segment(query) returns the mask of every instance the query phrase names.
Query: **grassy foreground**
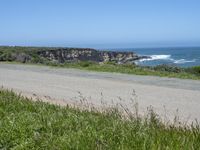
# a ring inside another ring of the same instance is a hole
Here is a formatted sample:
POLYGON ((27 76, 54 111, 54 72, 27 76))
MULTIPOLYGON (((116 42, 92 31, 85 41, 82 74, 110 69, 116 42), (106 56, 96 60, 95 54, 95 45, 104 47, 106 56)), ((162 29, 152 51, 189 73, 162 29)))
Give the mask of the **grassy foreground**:
POLYGON ((197 126, 191 126, 187 128, 184 127, 166 126, 161 123, 154 113, 150 112, 149 116, 144 119, 134 118, 127 120, 123 120, 115 109, 101 113, 93 111, 80 110, 73 108, 57 106, 38 101, 34 102, 8 91, 0 90, 0 149, 79 149, 178 149, 176 150, 185 149, 200 149, 200 128, 197 126))

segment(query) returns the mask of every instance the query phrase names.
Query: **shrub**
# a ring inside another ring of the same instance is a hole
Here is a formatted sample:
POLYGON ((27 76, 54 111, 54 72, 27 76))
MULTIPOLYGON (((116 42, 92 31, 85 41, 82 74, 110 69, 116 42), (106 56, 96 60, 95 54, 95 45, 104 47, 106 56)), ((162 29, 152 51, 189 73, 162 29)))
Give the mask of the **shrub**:
POLYGON ((194 66, 196 67, 187 68, 186 71, 190 73, 200 75, 200 66, 194 66))
POLYGON ((12 54, 10 53, 12 52, 3 52, 5 53, 1 54, 1 60, 4 61, 13 61, 14 59, 12 54))
POLYGON ((175 66, 168 65, 162 64, 164 65, 159 65, 152 68, 156 71, 161 71, 174 73, 178 73, 183 72, 183 69, 179 67, 175 66))
POLYGON ((81 61, 83 62, 79 62, 79 65, 82 67, 88 67, 93 64, 94 64, 94 62, 88 61, 81 61))

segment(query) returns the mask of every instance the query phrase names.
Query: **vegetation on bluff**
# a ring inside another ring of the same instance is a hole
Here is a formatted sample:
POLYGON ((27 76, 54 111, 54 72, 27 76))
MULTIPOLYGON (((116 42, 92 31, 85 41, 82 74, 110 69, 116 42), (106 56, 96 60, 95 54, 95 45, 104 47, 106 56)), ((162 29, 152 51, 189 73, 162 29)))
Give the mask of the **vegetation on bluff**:
POLYGON ((19 60, 18 62, 22 62, 32 64, 39 64, 57 67, 75 68, 94 71, 113 72, 130 74, 143 75, 151 75, 165 77, 171 77, 189 79, 200 79, 200 66, 185 68, 181 68, 176 66, 162 65, 157 66, 153 67, 144 66, 140 66, 133 64, 118 64, 114 61, 109 61, 104 63, 100 63, 92 61, 70 61, 61 63, 56 61, 52 61, 46 58, 42 57, 39 56, 37 52, 40 51, 56 50, 60 48, 35 47, 0 47, 0 61, 9 62, 13 62, 19 60), (17 55, 18 57, 16 60, 16 54, 20 54, 22 55, 17 55), (29 60, 28 62, 25 60, 29 60))
POLYGON ((199 80, 200 78, 200 66, 191 67, 187 68, 182 68, 175 66, 163 65, 159 65, 154 67, 144 66, 140 66, 132 64, 116 64, 111 62, 103 63, 102 64, 91 62, 85 61, 83 62, 69 63, 65 63, 61 64, 57 63, 46 62, 45 65, 56 67, 73 68, 81 69, 86 70, 92 71, 107 72, 111 72, 128 74, 143 75, 147 75, 164 77, 177 78, 186 79, 190 79, 199 80))

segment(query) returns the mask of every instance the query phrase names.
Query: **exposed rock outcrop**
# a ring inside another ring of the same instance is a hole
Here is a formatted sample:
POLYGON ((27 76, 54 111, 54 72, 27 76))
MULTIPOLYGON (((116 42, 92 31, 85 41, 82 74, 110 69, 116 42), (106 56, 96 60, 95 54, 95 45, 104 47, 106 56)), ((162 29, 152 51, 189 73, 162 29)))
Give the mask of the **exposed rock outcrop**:
POLYGON ((28 55, 24 53, 20 53, 17 55, 13 55, 13 56, 16 61, 24 63, 30 61, 31 60, 31 56, 28 55))
POLYGON ((87 61, 104 62, 108 62, 110 61, 115 62, 121 64, 128 63, 132 63, 137 60, 144 58, 137 55, 133 52, 123 52, 105 51, 98 51, 94 49, 73 48, 64 48, 66 49, 48 50, 42 51, 38 51, 38 55, 51 61, 62 63, 72 61, 87 61))
POLYGON ((103 51, 87 48, 46 48, 26 47, 1 47, 0 52, 0 61, 16 61, 24 63, 29 62, 40 63, 44 63, 45 61, 59 63, 71 62, 84 61, 91 61, 100 63, 101 62, 113 62, 118 64, 122 64, 133 63, 137 60, 147 58, 146 56, 139 56, 133 52, 128 52, 108 51, 103 51))

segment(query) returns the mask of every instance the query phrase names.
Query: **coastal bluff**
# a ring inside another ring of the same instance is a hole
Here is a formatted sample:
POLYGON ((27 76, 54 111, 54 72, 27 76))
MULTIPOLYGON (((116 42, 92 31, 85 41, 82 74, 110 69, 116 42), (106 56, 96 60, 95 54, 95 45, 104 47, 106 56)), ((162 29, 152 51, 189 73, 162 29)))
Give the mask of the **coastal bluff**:
POLYGON ((107 51, 99 51, 94 49, 80 48, 65 48, 67 49, 50 50, 44 51, 40 51, 39 50, 38 55, 44 58, 47 58, 48 60, 55 61, 62 63, 72 61, 86 61, 103 62, 115 62, 120 64, 131 63, 144 57, 139 56, 133 52, 125 52, 107 51))
POLYGON ((134 52, 114 51, 102 51, 94 49, 88 48, 38 48, 32 47, 34 48, 28 47, 17 47, 10 47, 2 48, 1 46, 0 51, 0 61, 16 61, 25 63, 28 62, 37 62, 46 61, 58 63, 74 62, 83 61, 91 61, 100 63, 103 62, 113 62, 119 64, 132 64, 137 60, 147 58, 147 56, 139 56, 135 53, 134 52))

